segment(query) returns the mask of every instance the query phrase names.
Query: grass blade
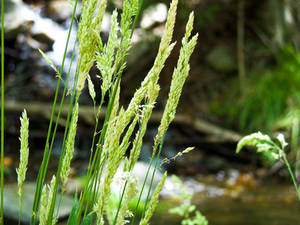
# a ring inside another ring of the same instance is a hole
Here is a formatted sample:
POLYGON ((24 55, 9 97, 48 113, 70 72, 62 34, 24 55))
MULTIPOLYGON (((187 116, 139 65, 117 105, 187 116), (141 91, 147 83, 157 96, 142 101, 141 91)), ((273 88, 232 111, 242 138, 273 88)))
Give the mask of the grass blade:
POLYGON ((91 224, 93 219, 94 213, 89 213, 85 218, 81 224, 82 225, 90 225, 91 224))
POLYGON ((74 200, 74 201, 70 215, 68 219, 67 225, 75 225, 76 223, 76 217, 79 205, 78 198, 77 200, 77 195, 76 193, 74 200))
MULTIPOLYGON (((49 125, 47 137, 45 146, 43 159, 38 176, 37 181, 36 191, 35 194, 33 207, 31 220, 30 224, 35 225, 40 200, 41 192, 41 188, 44 182, 47 170, 48 164, 50 158, 51 148, 53 144, 53 139, 54 141, 57 126, 59 119, 63 101, 64 100, 62 99, 60 107, 52 137, 50 148, 49 147, 50 134, 51 134, 54 115, 55 113, 55 109, 58 96, 61 79, 58 79, 57 84, 55 96, 50 120, 49 125)), ((61 77, 63 70, 64 65, 67 52, 67 48, 69 43, 72 26, 75 18, 75 14, 78 1, 79 0, 76 0, 74 6, 73 13, 70 26, 69 29, 67 40, 62 61, 62 64, 59 77, 61 77)), ((64 98, 65 93, 64 92, 63 97, 64 98)))
POLYGON ((4 198, 3 200, 4 194, 3 196, 4 188, 4 0, 1 0, 1 190, 0 217, 0 224, 3 225, 4 223, 4 217, 3 219, 4 213, 4 209, 3 204, 4 198))

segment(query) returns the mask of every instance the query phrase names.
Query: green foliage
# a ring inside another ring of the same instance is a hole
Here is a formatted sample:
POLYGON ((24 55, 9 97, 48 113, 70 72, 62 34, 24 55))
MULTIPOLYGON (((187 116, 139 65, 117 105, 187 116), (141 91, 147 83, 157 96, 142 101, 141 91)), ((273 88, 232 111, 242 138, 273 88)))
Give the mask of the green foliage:
POLYGON ((176 214, 184 218, 181 222, 182 225, 208 225, 208 222, 206 218, 202 215, 200 211, 196 209, 196 206, 191 203, 191 201, 193 197, 193 195, 189 193, 185 186, 184 186, 182 181, 177 176, 173 175, 172 177, 174 181, 179 187, 181 191, 182 192, 178 195, 174 195, 174 197, 182 201, 182 204, 169 210, 169 213, 176 214))
POLYGON ((248 80, 244 91, 244 95, 240 96, 237 90, 235 96, 232 98, 239 98, 238 101, 230 100, 224 110, 229 112, 230 120, 236 123, 241 131, 246 132, 251 132, 258 129, 269 133, 274 127, 277 121, 285 115, 292 109, 300 107, 300 54, 293 48, 289 46, 286 46, 277 57, 277 66, 270 70, 265 71, 248 76, 248 80))
POLYGON ((300 200, 300 193, 295 177, 294 173, 291 168, 290 164, 287 159, 284 149, 288 145, 283 135, 279 134, 276 138, 277 143, 271 140, 271 138, 267 135, 265 135, 259 132, 244 136, 238 143, 236 150, 236 153, 239 153, 243 147, 248 146, 252 146, 256 147, 257 152, 260 153, 269 153, 271 157, 275 160, 283 160, 287 168, 295 188, 299 202, 300 200))
MULTIPOLYGON (((134 94, 127 108, 121 107, 119 102, 122 73, 126 65, 126 59, 131 47, 131 41, 136 22, 141 9, 142 1, 134 0, 124 0, 122 12, 119 17, 116 9, 113 13, 110 35, 107 44, 102 43, 100 36, 101 25, 108 1, 89 0, 83 1, 81 17, 78 27, 79 59, 77 63, 78 73, 75 74, 75 80, 71 97, 60 158, 56 175, 52 178, 50 185, 44 184, 52 149, 66 91, 65 85, 55 124, 53 123, 60 84, 69 39, 78 1, 76 0, 73 5, 73 15, 60 71, 56 69, 51 61, 40 51, 42 55, 49 64, 58 74, 58 81, 48 131, 43 159, 36 182, 36 190, 32 212, 31 225, 35 225, 38 217, 42 225, 56 225, 58 212, 54 214, 57 195, 60 191, 60 200, 64 194, 67 178, 69 174, 71 161, 73 156, 79 111, 80 111, 79 98, 87 82, 89 93, 93 101, 95 112, 95 126, 88 169, 83 189, 78 200, 76 195, 74 203, 68 222, 71 225, 88 225, 96 221, 96 224, 104 224, 105 220, 110 224, 118 225, 125 224, 133 215, 130 210, 131 200, 139 196, 135 208, 138 209, 144 186, 139 190, 137 186, 137 180, 132 171, 139 156, 147 126, 160 90, 158 82, 160 73, 175 44, 171 43, 175 24, 178 0, 172 0, 168 14, 165 29, 154 64, 139 87, 134 94), (92 80, 89 75, 89 71, 96 61, 102 81, 100 94, 101 101, 96 110, 96 94, 92 80), (122 175, 121 194, 115 203, 111 204, 112 188, 112 182, 123 160, 125 165, 122 175), (104 97, 108 97, 108 104, 102 128, 99 132, 98 123, 104 97), (125 156, 126 151, 130 151, 130 157, 125 156)), ((190 69, 189 60, 197 42, 198 34, 191 36, 193 28, 194 14, 191 12, 186 28, 186 32, 183 38, 177 66, 174 70, 168 99, 154 143, 152 156, 144 181, 144 185, 152 163, 156 158, 146 202, 143 207, 143 211, 140 224, 147 225, 157 205, 160 192, 163 187, 167 174, 165 173, 151 197, 150 193, 153 183, 155 172, 159 169, 158 160, 163 144, 165 134, 175 115, 182 89, 190 69)), ((20 184, 24 182, 26 168, 24 151, 28 149, 27 139, 28 135, 28 119, 24 112, 21 129, 21 166, 18 172, 20 184)), ((198 221, 200 215, 196 213, 195 217, 198 221)), ((184 153, 192 150, 188 148, 184 153)), ((68 72, 66 82, 69 76, 68 72)))
POLYGON ((280 146, 279 146, 271 140, 271 138, 267 135, 262 134, 261 132, 257 132, 246 136, 241 139, 238 143, 236 151, 236 153, 239 153, 244 146, 255 146, 258 152, 260 153, 267 152, 271 153, 274 159, 280 159, 284 153, 284 149, 287 144, 284 139, 283 135, 281 134, 277 136, 277 140, 280 144, 280 146))
POLYGON ((77 211, 79 207, 79 201, 78 203, 77 193, 74 198, 74 200, 71 212, 68 219, 67 225, 75 225, 76 223, 76 221, 77 211))

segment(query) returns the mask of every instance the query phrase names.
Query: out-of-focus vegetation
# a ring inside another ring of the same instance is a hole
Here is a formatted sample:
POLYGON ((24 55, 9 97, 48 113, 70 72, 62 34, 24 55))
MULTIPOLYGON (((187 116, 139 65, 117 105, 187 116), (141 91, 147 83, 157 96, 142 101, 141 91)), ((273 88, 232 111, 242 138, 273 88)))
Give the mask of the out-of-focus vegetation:
MULTIPOLYGON (((266 69, 260 73, 253 74, 248 78, 243 95, 233 95, 228 103, 225 111, 229 112, 230 119, 233 123, 237 121, 239 129, 244 132, 253 131, 257 129, 263 130, 269 132, 275 129, 282 128, 288 128, 292 123, 293 119, 297 114, 297 110, 300 106, 300 55, 292 46, 287 46, 277 55, 277 65, 266 69)), ((240 91, 237 88, 236 93, 240 91)))
POLYGON ((288 144, 285 140, 284 136, 281 134, 278 135, 275 142, 267 135, 265 135, 259 132, 257 132, 244 137, 238 143, 236 152, 239 153, 243 147, 247 146, 255 146, 257 150, 258 153, 263 153, 267 152, 275 160, 282 160, 286 166, 288 170, 296 191, 299 202, 300 200, 300 194, 295 176, 294 171, 293 171, 287 158, 285 152, 285 148, 288 144))

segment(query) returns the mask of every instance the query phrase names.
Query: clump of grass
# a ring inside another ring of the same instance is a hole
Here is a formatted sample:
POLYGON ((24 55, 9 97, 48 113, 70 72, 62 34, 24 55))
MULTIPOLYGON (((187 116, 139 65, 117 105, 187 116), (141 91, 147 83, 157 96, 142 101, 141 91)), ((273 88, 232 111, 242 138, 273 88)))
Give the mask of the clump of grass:
MULTIPOLYGON (((139 189, 135 176, 132 171, 139 157, 146 129, 158 96, 160 88, 158 82, 160 72, 176 43, 171 43, 174 29, 178 0, 172 0, 168 14, 165 28, 154 64, 139 87, 134 94, 127 108, 120 106, 119 99, 121 92, 120 84, 123 71, 126 65, 126 59, 131 47, 131 40, 143 1, 133 0, 124 0, 121 15, 116 9, 112 14, 110 35, 106 44, 103 43, 99 35, 104 14, 106 9, 107 0, 84 0, 82 4, 82 11, 78 30, 79 58, 73 87, 70 91, 71 97, 60 158, 56 175, 52 179, 50 185, 45 184, 45 179, 66 90, 66 85, 61 100, 58 114, 53 124, 54 109, 58 100, 58 92, 66 54, 63 56, 61 70, 54 68, 58 74, 58 81, 45 147, 44 156, 36 182, 36 189, 30 225, 35 225, 38 217, 40 224, 54 225, 57 221, 58 210, 54 215, 56 199, 60 187, 60 200, 57 208, 59 209, 69 173, 71 161, 73 156, 79 111, 80 107, 78 101, 87 81, 90 96, 93 102, 95 113, 95 125, 87 174, 87 178, 79 198, 75 197, 73 208, 67 225, 91 224, 94 220, 98 224, 104 224, 104 220, 114 225, 130 222, 134 223, 135 217, 129 209, 130 200, 139 195, 136 208, 138 208, 145 185, 146 180, 150 174, 150 168, 154 162, 155 168, 151 176, 151 183, 147 193, 147 197, 140 224, 148 224, 157 204, 160 191, 163 187, 167 174, 165 173, 151 197, 154 175, 159 168, 158 159, 162 150, 165 134, 175 115, 182 89, 190 69, 189 60, 195 47, 198 35, 191 36, 194 19, 193 13, 190 14, 183 39, 177 66, 174 70, 168 99, 153 146, 153 152, 145 178, 143 186, 139 189), (118 200, 117 208, 112 208, 108 201, 112 194, 111 184, 118 169, 124 160, 122 193, 118 200), (100 104, 96 104, 95 85, 90 77, 89 71, 95 62, 102 78, 100 104), (99 116, 106 96, 108 99, 107 108, 103 126, 99 129, 99 116), (129 157, 125 154, 129 150, 129 157)), ((28 131, 27 118, 24 112, 21 130, 21 142, 28 131)), ((24 181, 22 172, 27 170, 21 154, 21 161, 22 169, 17 170, 21 178, 20 187, 24 181)), ((67 50, 68 43, 77 5, 77 0, 72 4, 74 9, 66 47, 67 50)), ((52 68, 54 64, 46 58, 52 68)), ((66 81, 70 78, 68 72, 66 81)))

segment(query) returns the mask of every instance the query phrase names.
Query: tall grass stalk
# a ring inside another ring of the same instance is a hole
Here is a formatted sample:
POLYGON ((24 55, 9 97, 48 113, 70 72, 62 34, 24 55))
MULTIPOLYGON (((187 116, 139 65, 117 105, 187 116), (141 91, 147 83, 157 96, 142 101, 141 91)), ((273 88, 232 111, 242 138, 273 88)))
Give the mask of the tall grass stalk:
MULTIPOLYGON (((100 36, 102 20, 107 7, 107 0, 91 0, 82 2, 82 13, 78 28, 79 58, 71 95, 61 151, 57 172, 51 181, 50 185, 44 184, 53 145, 67 89, 70 72, 69 68, 55 123, 54 123, 55 111, 63 69, 78 0, 73 3, 73 13, 58 79, 42 162, 36 182, 36 188, 30 224, 35 225, 39 214, 40 224, 55 225, 57 221, 59 209, 66 185, 67 178, 69 174, 71 161, 73 157, 78 116, 80 108, 78 100, 87 81, 88 89, 94 107, 95 125, 91 148, 91 152, 85 184, 79 198, 75 197, 74 205, 68 223, 69 225, 90 224, 96 214, 97 224, 103 224, 106 218, 110 224, 125 224, 130 216, 129 207, 130 200, 138 194, 136 177, 133 173, 133 169, 139 157, 148 122, 151 116, 160 88, 158 84, 159 75, 175 45, 172 40, 178 0, 172 0, 167 19, 165 29, 154 64, 135 93, 126 109, 119 105, 119 101, 121 89, 120 85, 123 72, 131 45, 131 39, 141 11, 143 0, 124 0, 122 13, 118 24, 118 12, 114 10, 111 21, 111 29, 108 42, 103 44, 100 36), (109 205, 110 198, 114 194, 111 186, 122 161, 124 165, 122 176, 121 195, 116 208, 109 205), (89 72, 95 61, 102 77, 100 104, 97 109, 95 88, 89 72), (108 104, 102 128, 98 131, 99 116, 106 97, 108 97, 108 104), (54 211, 60 184, 60 196, 56 215, 54 211), (126 151, 130 152, 127 158, 126 151)), ((191 14, 187 24, 186 33, 183 39, 177 67, 174 71, 168 101, 154 143, 152 155, 142 189, 140 191, 138 203, 139 204, 152 163, 155 159, 155 168, 152 174, 143 216, 140 224, 148 224, 149 220, 153 213, 158 201, 158 197, 166 177, 166 172, 150 198, 150 193, 155 173, 159 167, 158 161, 163 145, 164 136, 170 124, 174 118, 182 88, 189 71, 189 59, 195 47, 197 34, 190 39, 193 25, 193 14, 191 14)), ((3 148, 1 148, 1 170, 3 170, 3 148)), ((47 57, 47 62, 58 71, 47 57)), ((4 98, 1 109, 4 114, 4 98)), ((5 119, 1 117, 1 128, 5 119)), ((3 173, 1 190, 3 195, 3 173)), ((74 58, 74 50, 73 48, 72 62, 74 58)), ((3 207, 1 220, 3 221, 3 207)), ((4 56, 2 47, 2 59, 4 56)))
POLYGON ((170 91, 169 96, 161 121, 161 123, 158 129, 158 133, 155 139, 152 158, 149 167, 152 163, 155 154, 159 145, 159 150, 156 157, 155 166, 154 170, 152 174, 150 186, 148 190, 146 202, 144 209, 144 213, 146 211, 147 205, 149 201, 149 198, 155 174, 158 168, 158 162, 161 152, 163 144, 164 137, 167 130, 170 124, 175 117, 176 110, 184 83, 189 73, 190 68, 188 62, 197 42, 198 34, 195 35, 189 40, 193 27, 194 18, 194 14, 191 13, 188 21, 186 27, 186 32, 184 37, 182 40, 182 46, 181 48, 177 66, 173 73, 170 91))
POLYGON ((4 186, 4 86, 5 88, 4 81, 4 32, 4 0, 1 0, 1 161, 1 186, 0 184, 1 192, 0 211, 0 224, 3 225, 4 223, 4 217, 3 219, 4 213, 4 186))
POLYGON ((58 114, 56 118, 56 121, 54 130, 52 134, 52 139, 50 147, 49 146, 49 142, 52 130, 52 126, 55 113, 55 109, 58 97, 59 89, 65 61, 68 46, 72 29, 73 23, 75 18, 75 14, 77 6, 78 0, 75 0, 75 2, 71 21, 68 34, 61 66, 60 71, 59 78, 57 82, 57 85, 54 99, 52 109, 49 125, 48 130, 44 152, 43 160, 41 165, 37 179, 36 186, 36 190, 34 199, 32 215, 30 224, 35 225, 39 206, 42 188, 42 186, 44 183, 49 161, 52 148, 54 141, 55 136, 57 127, 59 120, 63 104, 63 100, 65 95, 66 89, 66 85, 65 87, 60 106, 58 114))
POLYGON ((20 225, 21 221, 21 215, 23 199, 23 185, 25 180, 27 168, 29 151, 28 143, 29 129, 29 120, 28 120, 26 111, 24 110, 22 114, 22 116, 20 120, 21 121, 20 136, 20 160, 19 167, 16 171, 18 176, 17 180, 18 182, 18 186, 19 206, 19 225, 20 225))
MULTIPOLYGON (((72 110, 75 110, 75 115, 73 114, 76 118, 73 119, 77 121, 76 122, 73 126, 77 126, 78 108, 76 110, 73 108, 75 99, 76 99, 76 92, 75 92, 78 79, 78 74, 76 71, 70 100, 68 110, 64 134, 63 141, 61 148, 61 155, 59 159, 58 167, 56 177, 57 177, 54 188, 54 197, 50 203, 51 206, 49 212, 48 216, 48 220, 49 220, 53 217, 56 200, 56 198, 58 187, 60 181, 63 164, 66 159, 66 146, 68 142, 66 141, 70 134, 72 128, 69 128, 69 125, 71 117, 72 110)), ((76 44, 76 40, 73 47, 72 59, 71 57, 71 63, 68 70, 66 82, 63 94, 65 94, 66 90, 66 86, 68 83, 70 72, 74 57, 76 44)), ((57 211, 59 211, 61 200, 62 202, 63 193, 65 190, 65 183, 66 178, 62 180, 62 185, 60 198, 58 208, 57 206, 57 211)), ((68 156, 72 159, 72 154, 68 156)), ((74 151, 74 149, 69 149, 70 151, 74 151)), ((63 102, 63 98, 61 101, 63 102)))
MULTIPOLYGON (((80 216, 86 197, 89 198, 88 194, 89 192, 89 186, 92 182, 95 191, 96 187, 96 184, 99 179, 100 171, 102 171, 101 167, 98 166, 98 168, 94 165, 98 165, 102 166, 106 159, 106 155, 102 161, 101 157, 103 148, 104 140, 106 133, 109 121, 111 118, 111 114, 115 101, 115 100, 120 83, 124 65, 127 57, 126 51, 123 57, 122 54, 122 48, 125 48, 129 44, 133 34, 138 17, 140 13, 142 1, 141 0, 138 4, 137 10, 133 24, 130 30, 130 21, 133 14, 131 16, 126 14, 129 14, 130 8, 123 8, 123 12, 121 18, 121 33, 123 34, 121 38, 121 43, 118 51, 116 55, 117 62, 120 62, 120 64, 115 62, 116 63, 115 68, 116 68, 115 75, 115 80, 112 91, 110 95, 109 101, 106 114, 101 132, 94 155, 90 156, 93 158, 89 168, 88 173, 87 181, 85 185, 80 206, 78 212, 78 221, 80 216), (128 37, 127 43, 125 42, 126 40, 124 36, 127 32, 128 37), (95 171, 95 167, 97 169, 93 176, 91 175, 95 171), (93 177, 92 181, 89 180, 93 177)), ((128 5, 130 1, 124 1, 124 6, 128 5)), ((102 96, 104 97, 105 92, 102 92, 102 96)), ((87 211, 89 204, 86 208, 85 215, 87 211)))

